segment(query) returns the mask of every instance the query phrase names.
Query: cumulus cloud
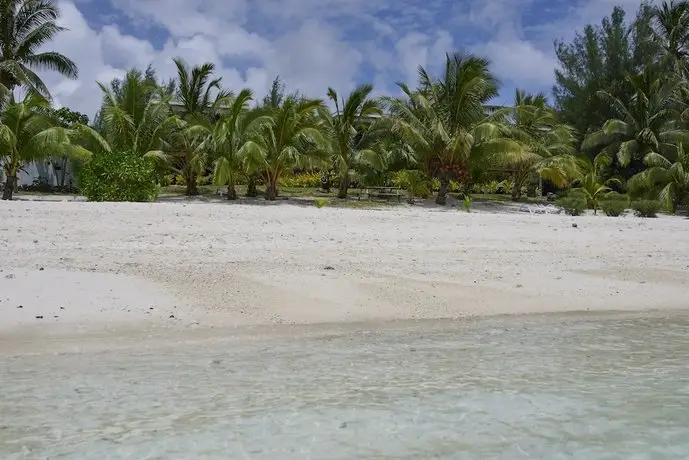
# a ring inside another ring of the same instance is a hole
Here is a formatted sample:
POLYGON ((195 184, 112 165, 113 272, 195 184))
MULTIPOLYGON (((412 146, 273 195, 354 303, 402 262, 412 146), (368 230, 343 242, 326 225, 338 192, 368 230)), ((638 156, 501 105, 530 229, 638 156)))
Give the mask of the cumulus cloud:
POLYGON ((552 83, 554 60, 552 40, 589 22, 596 22, 616 4, 624 4, 630 11, 638 8, 638 0, 578 0, 574 2, 552 2, 555 12, 548 18, 534 24, 535 0, 468 0, 452 3, 442 0, 378 0, 166 0, 162 9, 160 0, 58 0, 62 15, 61 24, 69 29, 50 44, 50 48, 70 56, 79 66, 80 80, 68 82, 52 72, 43 75, 57 102, 94 116, 102 99, 95 80, 107 83, 133 67, 142 68, 152 64, 162 79, 174 76, 175 68, 171 58, 182 57, 191 65, 214 62, 225 87, 236 90, 247 86, 260 96, 267 91, 273 78, 279 74, 290 88, 314 97, 324 97, 327 87, 332 86, 344 95, 361 82, 374 82, 378 93, 395 93, 394 81, 415 84, 419 64, 435 72, 440 71, 446 52, 466 48, 492 59, 494 71, 508 88, 516 86, 532 90, 547 90, 552 83), (530 19, 528 26, 523 19, 528 12, 530 19))

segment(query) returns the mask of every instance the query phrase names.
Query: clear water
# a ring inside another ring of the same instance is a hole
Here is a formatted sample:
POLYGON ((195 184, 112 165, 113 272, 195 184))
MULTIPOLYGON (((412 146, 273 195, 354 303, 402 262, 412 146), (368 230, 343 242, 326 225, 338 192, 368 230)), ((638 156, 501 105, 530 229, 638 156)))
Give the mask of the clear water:
POLYGON ((340 327, 298 327, 248 333, 233 331, 158 333, 113 349, 82 346, 67 352, 25 354, 0 350, 0 459, 296 459, 421 458, 474 459, 689 459, 689 315, 661 314, 577 316, 536 316, 340 327))

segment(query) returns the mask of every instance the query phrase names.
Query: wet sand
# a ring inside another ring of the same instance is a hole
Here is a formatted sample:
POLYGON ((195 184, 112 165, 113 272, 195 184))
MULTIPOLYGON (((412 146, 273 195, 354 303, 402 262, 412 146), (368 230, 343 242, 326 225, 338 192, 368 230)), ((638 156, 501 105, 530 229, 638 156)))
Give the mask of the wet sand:
POLYGON ((123 204, 37 201, 1 203, 0 212, 0 334, 17 334, 23 330, 49 333, 144 327, 183 328, 278 324, 300 324, 447 318, 483 315, 549 312, 668 309, 689 308, 689 221, 675 216, 653 219, 564 216, 428 210, 402 207, 380 210, 357 210, 278 205, 263 206, 189 203, 123 204))

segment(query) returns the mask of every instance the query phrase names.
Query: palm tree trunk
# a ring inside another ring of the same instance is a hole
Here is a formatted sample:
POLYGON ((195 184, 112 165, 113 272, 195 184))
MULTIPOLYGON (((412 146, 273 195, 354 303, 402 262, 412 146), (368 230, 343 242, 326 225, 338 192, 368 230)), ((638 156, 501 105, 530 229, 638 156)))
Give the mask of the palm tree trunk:
POLYGON ((248 177, 247 185, 247 189, 246 196, 249 197, 255 197, 258 195, 256 183, 256 178, 254 174, 250 174, 248 177))
POLYGON ((511 192, 511 197, 513 200, 517 200, 521 198, 521 178, 519 172, 515 172, 513 176, 513 184, 511 192))
POLYGON ((676 199, 671 199, 670 204, 670 211, 671 215, 675 215, 677 214, 677 210, 679 206, 680 202, 680 199, 678 198, 674 198, 676 199))
POLYGON ((340 178, 340 184, 338 196, 339 199, 346 199, 347 197, 348 190, 349 186, 349 177, 347 173, 340 178))
POLYGON ((2 200, 12 200, 15 186, 16 186, 16 174, 10 174, 6 172, 6 177, 5 186, 3 191, 2 200))
POLYGON ((440 185, 437 196, 435 202, 438 205, 446 205, 447 199, 447 194, 449 187, 450 181, 446 178, 440 178, 440 185))
POLYGON ((267 181, 265 193, 265 199, 271 201, 277 200, 276 199, 278 194, 277 186, 277 182, 275 179, 274 181, 272 177, 267 181))
POLYGON ((187 170, 185 175, 186 187, 186 196, 194 196, 198 195, 198 190, 196 180, 196 175, 192 170, 187 170))
POLYGON ((227 195, 227 200, 237 200, 238 196, 235 187, 234 179, 235 178, 231 177, 228 184, 227 195))
POLYGON ((60 184, 59 182, 60 187, 65 187, 67 169, 68 165, 68 158, 63 156, 61 165, 61 169, 60 184))

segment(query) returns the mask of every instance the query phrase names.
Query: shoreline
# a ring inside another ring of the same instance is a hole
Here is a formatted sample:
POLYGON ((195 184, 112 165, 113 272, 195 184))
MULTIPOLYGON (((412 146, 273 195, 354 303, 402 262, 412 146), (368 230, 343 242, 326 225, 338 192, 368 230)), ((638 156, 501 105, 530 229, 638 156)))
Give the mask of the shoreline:
POLYGON ((674 217, 651 219, 497 213, 434 212, 424 209, 397 206, 383 211, 287 206, 263 206, 190 203, 102 203, 25 201, 5 203, 0 208, 0 246, 3 260, 0 284, 0 336, 22 329, 87 331, 123 326, 135 328, 149 323, 167 327, 227 327, 281 324, 327 324, 469 317, 508 314, 669 310, 689 308, 689 239, 686 219, 674 217))

